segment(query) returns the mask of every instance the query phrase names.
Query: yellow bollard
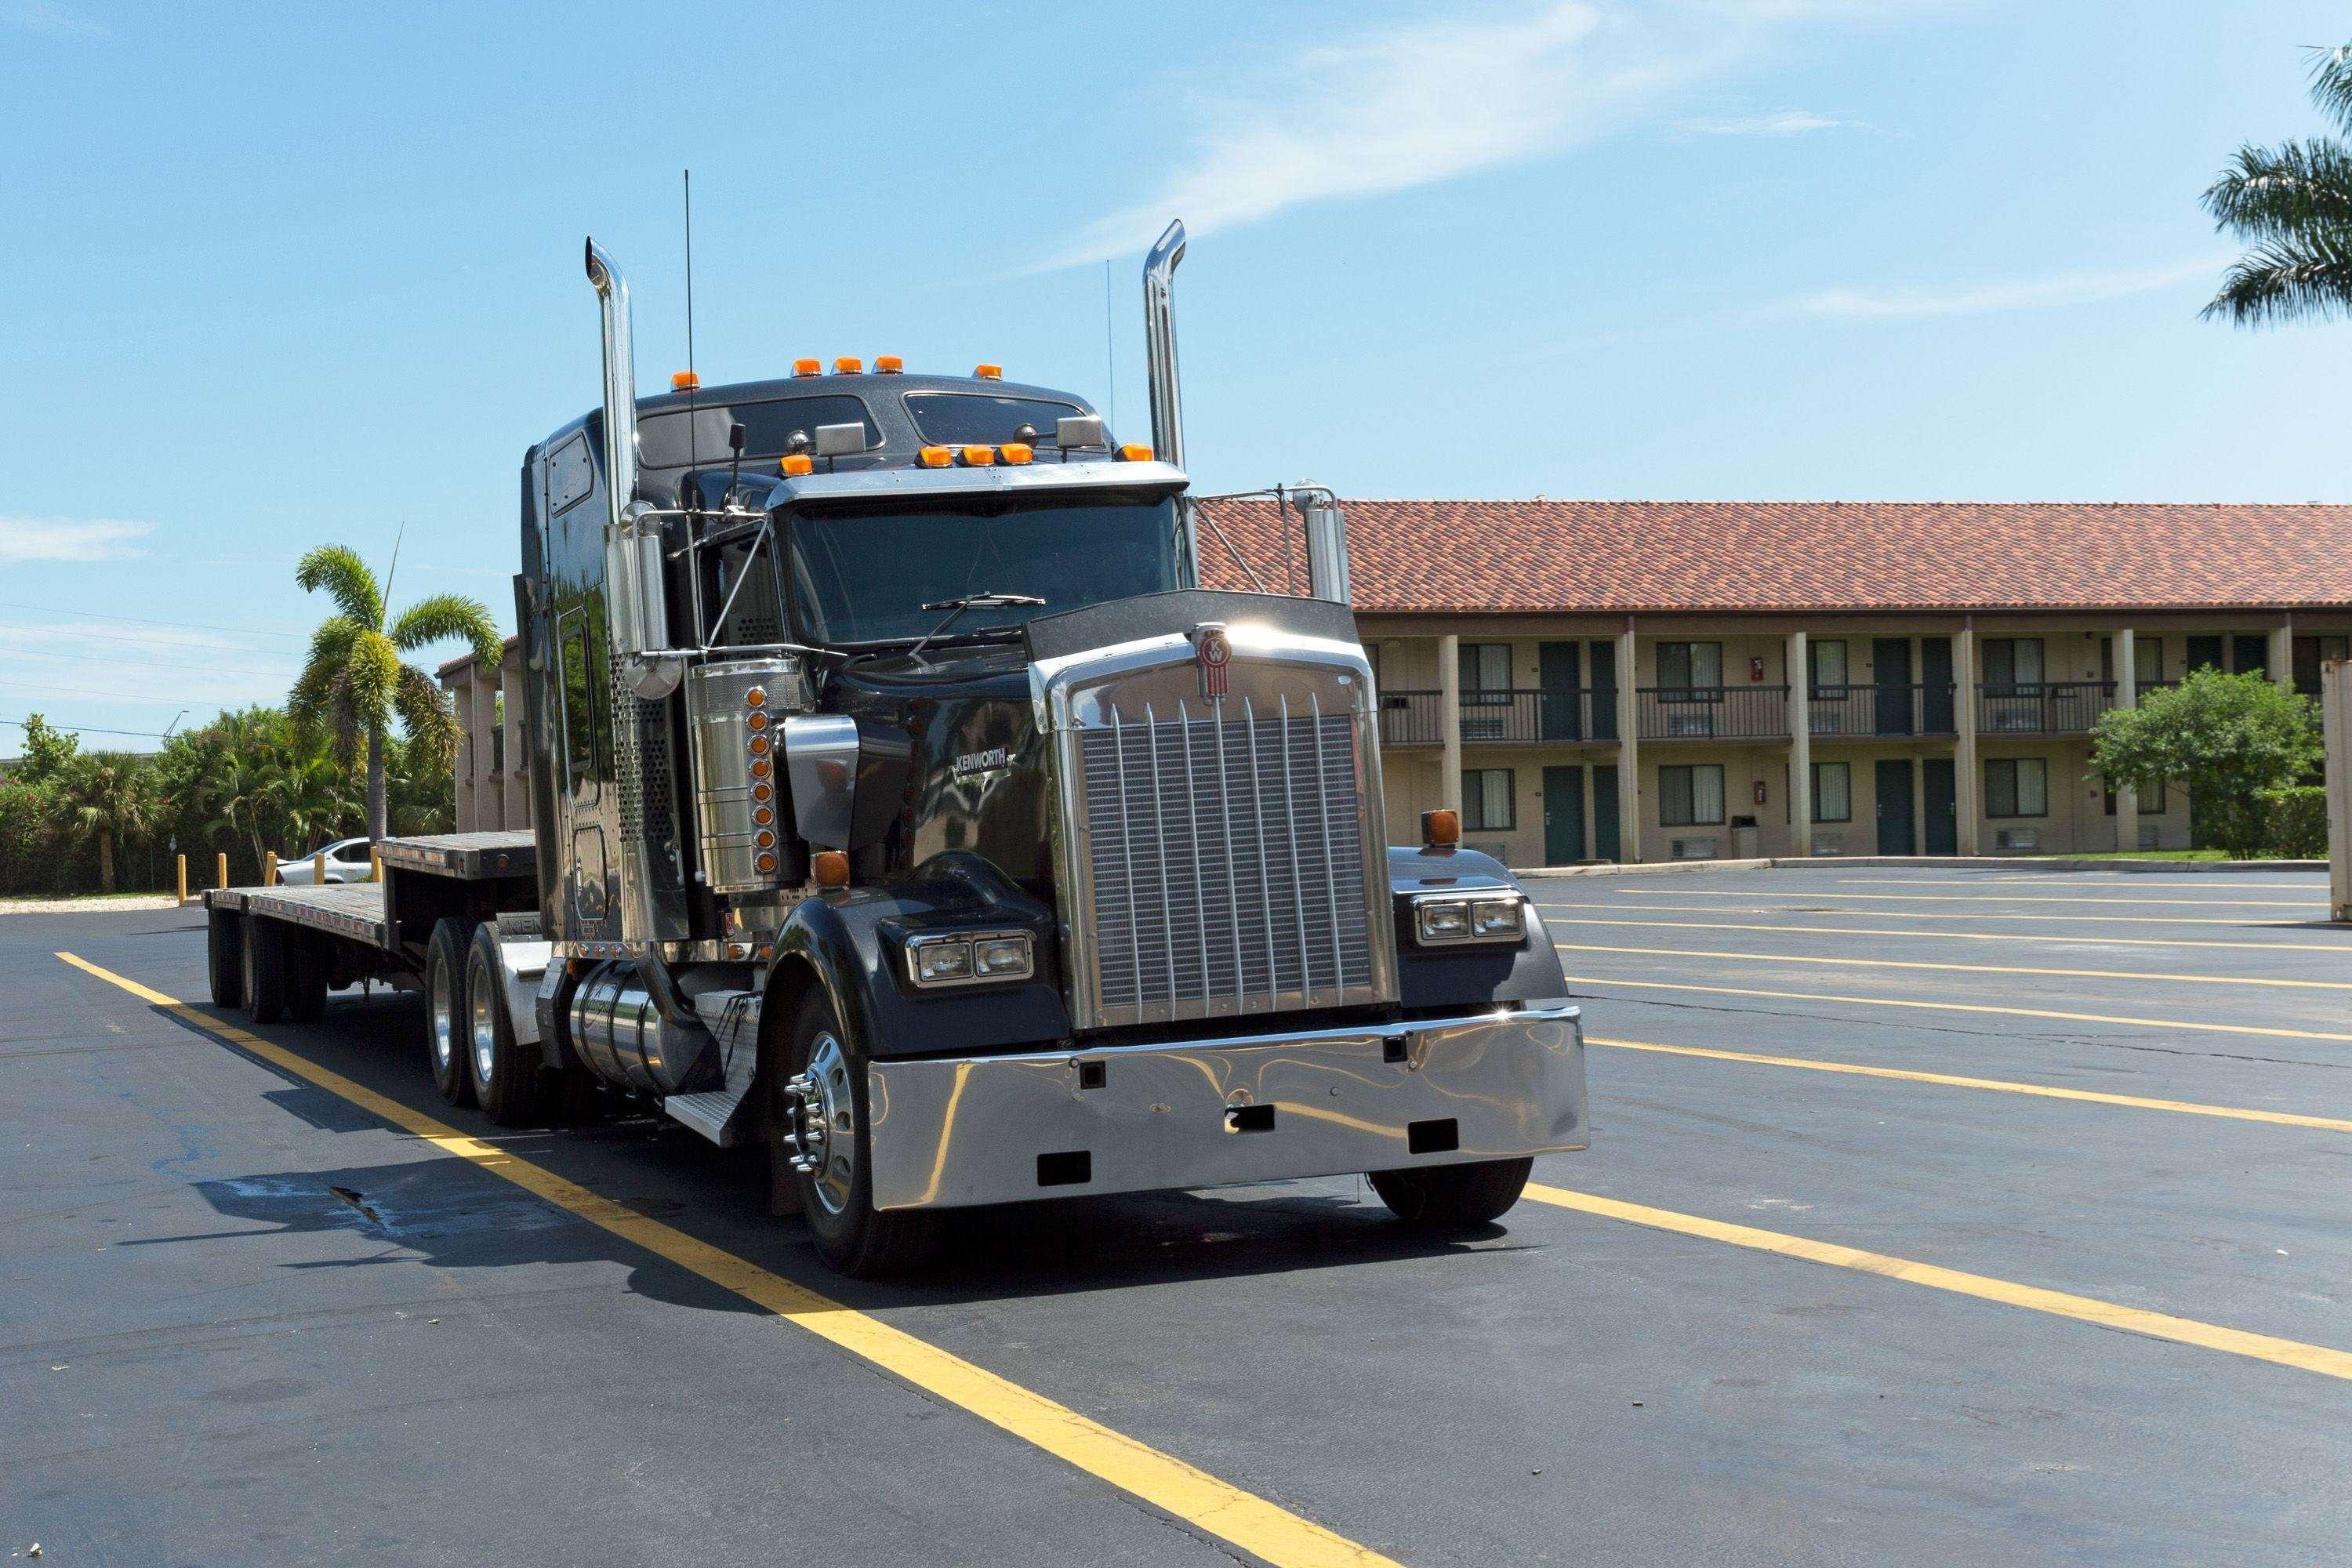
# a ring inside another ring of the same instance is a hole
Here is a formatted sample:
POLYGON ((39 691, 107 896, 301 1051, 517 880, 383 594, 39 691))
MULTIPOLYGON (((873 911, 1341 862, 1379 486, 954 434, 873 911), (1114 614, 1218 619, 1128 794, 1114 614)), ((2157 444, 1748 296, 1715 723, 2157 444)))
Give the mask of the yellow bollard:
POLYGON ((184 852, 175 856, 175 874, 176 898, 179 905, 184 906, 188 900, 187 877, 187 857, 184 852))
POLYGON ((370 882, 374 883, 381 883, 383 879, 380 849, 372 845, 370 861, 370 882))
POLYGON ((229 885, 228 877, 228 856, 224 850, 216 854, 216 885, 225 890, 229 885))
POLYGON ((275 851, 267 851, 264 858, 262 881, 264 886, 276 886, 278 879, 278 858, 275 851))
POLYGON ((322 850, 314 854, 312 866, 313 873, 312 886, 326 886, 326 856, 322 850))

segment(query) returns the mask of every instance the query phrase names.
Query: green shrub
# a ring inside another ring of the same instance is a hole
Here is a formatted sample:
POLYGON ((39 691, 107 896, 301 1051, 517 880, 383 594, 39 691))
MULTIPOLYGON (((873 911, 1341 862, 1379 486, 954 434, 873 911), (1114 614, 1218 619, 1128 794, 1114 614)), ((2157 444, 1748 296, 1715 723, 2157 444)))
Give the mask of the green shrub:
POLYGON ((2263 791, 2261 797, 2267 809, 2266 844, 2270 854, 2281 858, 2324 859, 2328 856, 2328 830, 2326 789, 2318 785, 2291 785, 2263 791))

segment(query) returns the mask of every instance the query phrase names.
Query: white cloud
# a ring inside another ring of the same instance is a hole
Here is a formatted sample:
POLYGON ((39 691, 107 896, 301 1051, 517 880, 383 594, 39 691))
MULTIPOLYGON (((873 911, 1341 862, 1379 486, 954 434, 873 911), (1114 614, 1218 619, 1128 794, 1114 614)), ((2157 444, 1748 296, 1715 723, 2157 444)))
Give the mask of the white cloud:
POLYGON ((1189 153, 1150 195, 1102 216, 1043 267, 1070 266, 1143 248, 1174 216, 1195 236, 1256 220, 1306 202, 1398 192, 1586 144, 1657 110, 1663 98, 1756 56, 1777 28, 1809 21, 1853 21, 1913 15, 1942 0, 1549 0, 1501 16, 1486 6, 1306 49, 1256 72, 1226 68, 1217 86, 1198 91, 1202 128, 1189 153))
POLYGON ((1675 121, 1674 130, 1689 136, 1755 136, 1783 137, 1820 131, 1843 129, 1875 131, 1875 127, 1859 119, 1822 114, 1808 110, 1790 110, 1748 116, 1696 117, 1675 121))
POLYGON ((60 37, 102 40, 112 36, 106 27, 73 14, 50 0, 16 0, 0 6, 0 24, 18 30, 60 37))
POLYGON ((0 562, 95 562, 143 554, 131 542, 152 532, 152 524, 126 521, 49 519, 0 514, 0 562))
POLYGON ((2159 291, 2196 279, 2217 280, 2229 258, 2209 258, 2163 268, 2071 271, 2042 278, 1941 288, 1832 289, 1787 301, 1773 314, 1864 321, 1905 321, 2051 308, 2099 302, 2159 291))

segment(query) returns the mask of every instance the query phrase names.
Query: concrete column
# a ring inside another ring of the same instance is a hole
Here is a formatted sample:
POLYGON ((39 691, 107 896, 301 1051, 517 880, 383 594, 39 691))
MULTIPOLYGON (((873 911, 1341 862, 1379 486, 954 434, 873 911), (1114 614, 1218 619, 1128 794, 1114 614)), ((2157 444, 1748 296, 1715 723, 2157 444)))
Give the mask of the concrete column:
MULTIPOLYGON (((2127 710, 2137 707, 2137 668, 2134 633, 2128 626, 2119 629, 2113 637, 2116 679, 2115 706, 2127 710)), ((2138 816, 2136 789, 2125 784, 2115 786, 2116 805, 2115 817, 2116 850, 2128 852, 2138 847, 2138 816)))
POLYGON ((1621 858, 1628 864, 1643 860, 1640 796, 1638 720, 1639 716, 1637 648, 1633 619, 1630 616, 1619 638, 1618 663, 1619 772, 1618 780, 1621 858))
POLYGON ((1786 638, 1785 671, 1790 691, 1786 708, 1790 734, 1790 809, 1792 841, 1789 852, 1795 857, 1811 856, 1811 816, 1808 653, 1807 633, 1796 630, 1786 638))
POLYGON ((464 673, 443 677, 443 689, 449 695, 459 734, 453 763, 453 819, 456 832, 472 831, 475 818, 472 746, 472 738, 469 728, 472 673, 469 667, 464 673))
POLYGON ((1958 853, 1963 857, 1975 857, 1981 853, 1980 771, 1977 750, 1977 723, 1979 713, 1979 678, 1976 637, 1971 621, 1966 623, 1955 638, 1955 785, 1958 853))
POLYGON ((2293 620, 2291 613, 2270 636, 2269 671, 2273 682, 2292 690, 2294 682, 2293 661, 2293 620))
POLYGON ((1459 649, 1461 641, 1457 634, 1444 634, 1439 640, 1442 742, 1441 805, 1459 811, 1463 808, 1459 649))
POLYGON ((494 733, 497 728, 496 712, 498 670, 485 668, 474 666, 468 689, 470 707, 465 723, 468 745, 473 756, 476 830, 494 830, 503 826, 503 779, 495 770, 497 752, 494 733))

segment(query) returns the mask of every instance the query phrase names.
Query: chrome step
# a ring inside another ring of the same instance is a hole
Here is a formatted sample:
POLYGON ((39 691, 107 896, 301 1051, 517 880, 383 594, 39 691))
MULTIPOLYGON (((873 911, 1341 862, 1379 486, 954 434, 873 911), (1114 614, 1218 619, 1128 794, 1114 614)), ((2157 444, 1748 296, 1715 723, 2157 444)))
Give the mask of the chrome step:
POLYGON ((757 1068, 757 1049, 761 1002, 755 994, 739 991, 709 991, 694 996, 695 1008, 719 1046, 726 1072, 722 1088, 692 1094, 669 1096, 662 1101, 665 1113, 722 1148, 740 1144, 750 1121, 748 1104, 757 1068))

